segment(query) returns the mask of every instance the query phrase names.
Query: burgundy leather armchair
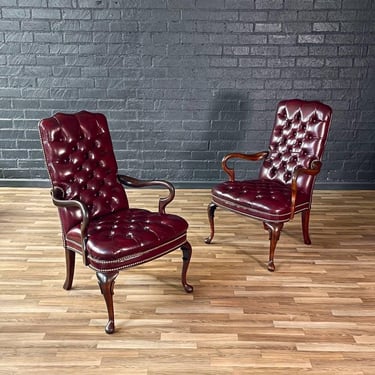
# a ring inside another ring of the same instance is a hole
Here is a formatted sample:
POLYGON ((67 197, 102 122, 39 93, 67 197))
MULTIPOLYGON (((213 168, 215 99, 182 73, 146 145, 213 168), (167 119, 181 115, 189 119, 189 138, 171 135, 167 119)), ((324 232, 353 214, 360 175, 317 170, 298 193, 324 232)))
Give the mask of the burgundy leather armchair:
POLYGON ((165 208, 174 198, 175 191, 173 185, 166 181, 144 181, 124 175, 118 175, 117 165, 107 122, 103 114, 83 111, 75 114, 58 113, 39 122, 39 132, 52 187, 51 191, 53 203, 57 206, 61 221, 63 242, 66 258, 66 278, 63 289, 70 290, 73 282, 76 253, 82 255, 84 264, 96 272, 99 285, 107 306, 108 322, 105 329, 106 333, 113 333, 115 328, 113 300, 114 282, 120 270, 154 260, 178 248, 182 248, 183 260, 181 280, 184 290, 189 293, 193 291, 193 287, 187 283, 186 276, 192 252, 191 246, 187 240, 188 223, 182 218, 165 212, 165 208), (167 189, 168 194, 160 199, 158 213, 142 209, 130 208, 124 186, 139 187, 150 187, 155 185, 167 189))
POLYGON ((214 236, 214 211, 219 207, 262 221, 265 229, 269 232, 270 245, 268 267, 269 271, 275 271, 274 258, 275 248, 284 224, 293 218, 295 214, 301 213, 304 244, 311 244, 309 233, 309 222, 313 188, 316 177, 321 170, 323 153, 331 120, 332 111, 330 107, 318 101, 306 101, 295 99, 281 101, 278 105, 274 126, 269 145, 268 151, 264 151, 253 154, 231 153, 225 156, 222 161, 222 167, 229 177, 229 181, 224 182, 212 188, 212 200, 208 207, 208 215, 211 231, 205 243, 211 243, 214 236), (236 180, 234 167, 228 165, 230 160, 238 158, 249 161, 263 161, 258 178, 254 180, 236 180))

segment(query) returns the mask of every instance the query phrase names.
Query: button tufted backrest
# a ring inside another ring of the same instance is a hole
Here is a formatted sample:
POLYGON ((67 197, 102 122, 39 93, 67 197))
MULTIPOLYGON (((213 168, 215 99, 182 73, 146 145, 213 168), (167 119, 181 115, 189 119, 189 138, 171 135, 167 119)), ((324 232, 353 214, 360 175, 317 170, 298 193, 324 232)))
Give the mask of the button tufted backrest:
MULTIPOLYGON (((117 165, 107 122, 104 114, 82 111, 74 114, 57 113, 52 117, 41 120, 39 124, 39 131, 48 171, 53 187, 60 187, 64 192, 64 199, 75 199, 84 203, 88 208, 90 217, 99 217, 129 206, 124 189, 117 179, 117 165)), ((80 216, 78 209, 59 208, 64 233, 79 222, 80 216)))
MULTIPOLYGON (((305 101, 297 99, 281 101, 278 105, 274 126, 269 145, 269 156, 265 159, 260 172, 260 179, 277 180, 285 184, 291 183, 292 175, 294 170, 299 167, 310 168, 313 160, 321 160, 327 138, 331 117, 332 110, 329 106, 317 101, 305 101)), ((302 176, 298 181, 298 187, 307 193, 311 192, 315 177, 311 176, 302 176)))

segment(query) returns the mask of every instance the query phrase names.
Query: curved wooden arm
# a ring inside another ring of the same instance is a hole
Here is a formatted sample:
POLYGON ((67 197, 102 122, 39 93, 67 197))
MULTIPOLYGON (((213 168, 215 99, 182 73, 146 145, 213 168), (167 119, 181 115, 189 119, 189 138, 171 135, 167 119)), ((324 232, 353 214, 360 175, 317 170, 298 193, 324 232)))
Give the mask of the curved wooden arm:
POLYGON ((132 177, 125 175, 118 175, 118 178, 121 183, 127 186, 135 188, 147 187, 158 186, 166 188, 169 192, 168 196, 159 198, 159 213, 165 213, 165 209, 168 204, 174 199, 175 195, 175 189, 173 185, 169 182, 164 180, 142 180, 132 177))
POLYGON ((291 215, 290 220, 293 219, 295 211, 296 200, 297 194, 297 180, 300 175, 308 175, 313 176, 317 175, 320 171, 321 170, 322 162, 318 160, 313 160, 311 163, 310 168, 297 168, 294 172, 292 178, 291 188, 292 192, 291 197, 291 215))
POLYGON ((268 151, 263 151, 256 153, 252 154, 236 153, 230 153, 223 157, 221 165, 223 170, 227 173, 230 179, 230 181, 234 181, 235 179, 235 172, 233 168, 229 168, 227 164, 227 163, 230 159, 234 158, 253 161, 257 161, 263 159, 268 155, 268 151))
POLYGON ((73 207, 79 209, 81 213, 82 217, 81 226, 80 231, 81 229, 82 252, 83 262, 87 267, 88 263, 88 257, 86 248, 87 234, 87 230, 89 222, 89 211, 84 203, 77 200, 70 200, 64 199, 65 195, 64 190, 60 187, 56 186, 51 189, 51 194, 52 200, 54 205, 58 207, 69 208, 73 207))

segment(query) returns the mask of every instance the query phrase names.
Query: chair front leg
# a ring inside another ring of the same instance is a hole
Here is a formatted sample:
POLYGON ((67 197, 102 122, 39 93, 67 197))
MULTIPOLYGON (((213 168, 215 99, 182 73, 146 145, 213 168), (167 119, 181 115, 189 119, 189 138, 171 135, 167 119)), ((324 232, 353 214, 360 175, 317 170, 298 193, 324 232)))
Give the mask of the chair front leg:
POLYGON ((108 322, 105 328, 106 333, 111 334, 113 333, 115 329, 113 300, 114 288, 115 279, 118 277, 118 272, 112 273, 104 273, 98 272, 96 273, 101 292, 103 295, 106 303, 108 314, 108 322))
POLYGON ((205 243, 210 244, 214 236, 214 214, 217 207, 217 205, 212 202, 208 205, 207 211, 210 227, 210 236, 205 239, 205 243))
POLYGON ((75 252, 67 249, 65 249, 66 269, 66 278, 63 287, 66 290, 70 290, 72 286, 74 276, 75 266, 75 252))
POLYGON ((280 237, 281 231, 283 227, 283 223, 265 222, 264 223, 264 227, 269 233, 270 246, 269 255, 269 260, 267 266, 268 270, 272 272, 275 271, 274 258, 275 249, 278 241, 280 237))
POLYGON ((181 277, 181 281, 185 291, 190 294, 193 290, 193 287, 187 283, 187 272, 189 265, 192 253, 192 248, 189 242, 186 242, 185 244, 181 246, 181 249, 183 253, 183 258, 182 256, 183 262, 181 277))
POLYGON ((309 234, 309 227, 310 213, 310 209, 302 211, 301 215, 302 221, 302 229, 304 241, 305 244, 310 245, 311 243, 310 237, 309 234))

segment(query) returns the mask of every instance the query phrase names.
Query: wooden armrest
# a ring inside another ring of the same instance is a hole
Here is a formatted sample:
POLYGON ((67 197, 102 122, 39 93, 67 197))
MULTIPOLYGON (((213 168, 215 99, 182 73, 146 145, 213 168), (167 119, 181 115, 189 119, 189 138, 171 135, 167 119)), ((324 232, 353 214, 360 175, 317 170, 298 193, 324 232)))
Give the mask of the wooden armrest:
POLYGON ((169 182, 164 180, 142 180, 132 177, 125 175, 118 175, 119 182, 124 185, 135 188, 150 187, 156 186, 161 187, 167 188, 169 192, 168 196, 159 198, 159 213, 165 213, 165 209, 168 204, 174 199, 175 195, 175 189, 173 185, 169 182))
POLYGON ((310 168, 303 168, 301 167, 296 169, 293 174, 292 179, 291 188, 292 192, 291 197, 291 218, 289 219, 293 219, 295 211, 296 200, 297 194, 297 180, 299 176, 304 175, 308 175, 313 176, 317 175, 320 171, 321 170, 322 162, 318 160, 313 160, 310 165, 310 168))
POLYGON ((230 153, 223 157, 221 165, 223 170, 227 173, 230 179, 230 181, 234 181, 235 179, 235 172, 233 168, 229 168, 227 164, 229 160, 234 158, 252 161, 257 161, 263 159, 268 155, 268 151, 263 151, 256 153, 252 154, 238 153, 230 153))
POLYGON ((64 199, 65 195, 64 190, 60 187, 56 186, 51 189, 51 195, 54 206, 65 208, 73 208, 71 207, 78 208, 80 211, 82 216, 81 227, 80 226, 81 233, 82 249, 82 253, 83 261, 84 265, 88 265, 87 252, 86 248, 87 234, 87 230, 89 222, 89 213, 87 208, 84 203, 77 200, 70 200, 64 199))

